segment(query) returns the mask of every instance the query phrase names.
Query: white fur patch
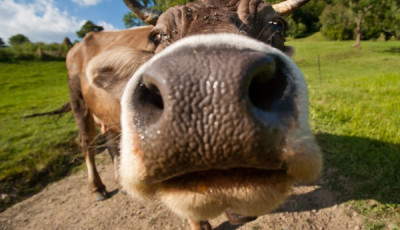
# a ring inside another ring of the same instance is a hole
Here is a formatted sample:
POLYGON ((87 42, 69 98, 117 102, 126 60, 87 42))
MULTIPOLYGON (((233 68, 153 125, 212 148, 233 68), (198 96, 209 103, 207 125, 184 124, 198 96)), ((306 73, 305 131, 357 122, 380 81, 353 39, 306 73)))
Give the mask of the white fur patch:
POLYGON ((140 63, 139 64, 137 60, 138 56, 138 50, 127 47, 118 46, 106 51, 105 51, 94 57, 90 60, 86 69, 86 76, 91 87, 100 88, 106 91, 113 97, 119 100, 122 96, 126 83, 135 71, 140 63), (96 81, 102 82, 104 85, 97 85, 96 81))
POLYGON ((217 217, 229 207, 235 213, 247 216, 259 216, 271 211, 281 204, 287 196, 293 183, 293 179, 287 178, 278 182, 274 181, 276 183, 243 185, 226 189, 212 188, 203 193, 190 191, 162 191, 157 194, 157 197, 179 216, 195 220, 205 220, 217 217))

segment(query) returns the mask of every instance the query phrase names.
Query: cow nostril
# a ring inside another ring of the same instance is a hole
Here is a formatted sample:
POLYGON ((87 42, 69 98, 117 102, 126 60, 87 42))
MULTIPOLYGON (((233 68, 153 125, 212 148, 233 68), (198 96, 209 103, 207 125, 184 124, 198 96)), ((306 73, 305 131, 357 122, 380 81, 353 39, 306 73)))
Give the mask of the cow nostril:
POLYGON ((270 63, 267 65, 265 65, 257 70, 255 72, 251 78, 250 83, 248 89, 248 94, 250 101, 254 107, 266 111, 270 111, 275 103, 279 101, 283 96, 288 83, 287 84, 287 79, 283 73, 281 68, 274 63, 270 63))
POLYGON ((156 85, 152 83, 142 79, 138 85, 134 93, 133 102, 136 111, 140 112, 136 115, 140 118, 141 122, 149 123, 153 123, 157 121, 160 117, 162 113, 164 108, 164 104, 162 95, 159 89, 156 85))
POLYGON ((163 110, 164 106, 160 91, 159 90, 156 85, 151 84, 148 86, 144 85, 143 99, 150 105, 151 105, 158 109, 163 110))

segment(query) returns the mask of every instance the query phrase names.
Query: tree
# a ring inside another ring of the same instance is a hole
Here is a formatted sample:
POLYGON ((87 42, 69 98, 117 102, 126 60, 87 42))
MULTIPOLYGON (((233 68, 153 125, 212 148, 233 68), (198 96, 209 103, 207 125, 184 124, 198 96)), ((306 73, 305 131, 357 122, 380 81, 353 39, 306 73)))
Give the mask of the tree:
POLYGON ((383 33, 386 40, 392 36, 396 36, 396 31, 400 31, 400 18, 399 11, 400 0, 384 0, 380 1, 366 0, 334 0, 331 4, 326 6, 320 17, 320 20, 322 24, 321 32, 330 39, 342 40, 355 39, 354 47, 361 48, 361 40, 376 39, 383 33))
POLYGON ((361 43, 360 45, 362 33, 362 23, 367 14, 371 11, 373 7, 377 5, 375 1, 369 0, 351 0, 349 1, 348 1, 350 8, 353 12, 355 16, 356 32, 356 41, 354 45, 355 47, 360 48, 361 48, 361 43))
POLYGON ((190 2, 197 1, 195 0, 154 0, 155 4, 155 9, 159 10, 163 12, 165 12, 167 9, 176 5, 184 5, 190 2))
POLYGON ((321 33, 326 37, 331 40, 348 40, 353 39, 354 28, 353 17, 351 10, 343 6, 342 3, 338 3, 334 5, 327 5, 324 9, 320 17, 320 21, 322 25, 321 29, 321 33))
POLYGON ((376 29, 383 33, 385 40, 389 40, 393 36, 398 39, 400 39, 400 0, 383 0, 380 9, 373 13, 373 15, 367 18, 368 22, 374 24, 376 29))
POLYGON ((363 30, 368 27, 367 20, 366 19, 374 13, 379 11, 382 6, 382 1, 368 0, 337 0, 337 3, 341 4, 345 7, 351 10, 353 17, 354 24, 355 28, 355 41, 356 39, 354 46, 358 48, 361 48, 361 39, 362 39, 364 34, 365 34, 363 30))
MULTIPOLYGON (((162 12, 165 12, 167 9, 176 5, 183 5, 189 2, 192 2, 196 0, 141 0, 143 1, 139 1, 143 6, 147 7, 152 6, 151 8, 153 8, 162 12)), ((137 17, 134 13, 130 12, 127 12, 123 17, 123 21, 126 28, 129 28, 137 26, 141 26, 145 24, 141 19, 137 18, 137 17)))
POLYGON ((313 0, 308 3, 295 11, 288 19, 289 27, 288 35, 294 37, 303 37, 315 32, 319 31, 321 27, 321 23, 319 21, 319 17, 323 11, 326 4, 324 0, 313 0))
POLYGON ((352 10, 354 16, 355 26, 355 31, 356 41, 354 47, 361 48, 360 43, 362 39, 366 39, 377 38, 382 32, 385 36, 385 39, 389 40, 391 36, 400 37, 395 34, 400 34, 400 13, 400 0, 383 0, 379 1, 369 0, 337 0, 342 2, 352 10))
POLYGON ((92 31, 97 32, 104 30, 104 28, 95 24, 89 20, 88 21, 87 20, 83 26, 82 26, 80 30, 76 32, 76 33, 79 38, 83 38, 86 34, 92 31))
POLYGON ((16 46, 26 43, 30 43, 29 39, 25 36, 22 34, 17 34, 12 36, 11 36, 8 41, 8 43, 12 46, 16 46))
POLYGON ((5 47, 6 46, 5 43, 1 37, 0 39, 0 47, 5 47))
POLYGON ((142 19, 137 18, 137 16, 131 12, 127 12, 123 17, 123 23, 124 21, 125 28, 129 28, 139 26, 141 26, 145 24, 142 19))
MULTIPOLYGON (((142 26, 146 24, 143 20, 139 19, 133 12, 129 12, 123 15, 123 20, 125 27, 125 28, 129 28, 138 26, 142 26)), ((148 7, 149 5, 150 4, 154 6, 155 2, 152 0, 141 0, 143 1, 139 1, 144 7, 148 7)))

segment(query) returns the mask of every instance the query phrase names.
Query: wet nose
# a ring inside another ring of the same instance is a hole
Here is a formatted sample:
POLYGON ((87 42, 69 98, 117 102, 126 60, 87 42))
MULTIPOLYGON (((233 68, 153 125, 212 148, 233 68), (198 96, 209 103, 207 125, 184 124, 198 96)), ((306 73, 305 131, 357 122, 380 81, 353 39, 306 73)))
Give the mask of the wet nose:
POLYGON ((196 91, 206 91, 203 99, 213 97, 217 100, 221 100, 224 95, 228 93, 233 96, 228 98, 227 105, 232 100, 245 100, 247 104, 247 109, 254 113, 276 113, 283 112, 289 105, 287 100, 283 97, 288 88, 288 78, 285 76, 282 64, 272 55, 249 51, 239 52, 236 55, 229 52, 223 55, 221 51, 216 53, 213 57, 207 53, 203 58, 196 55, 198 61, 193 65, 188 59, 188 54, 179 55, 157 62, 145 71, 133 95, 133 105, 139 116, 141 125, 150 125, 157 122, 165 111, 173 111, 172 105, 185 107, 195 101, 201 101, 203 100, 192 96, 197 95, 196 91), (215 64, 211 63, 213 59, 218 59, 215 64), (200 61, 207 59, 207 64, 200 61), (173 103, 179 99, 179 103, 173 103))
POLYGON ((158 173, 161 175, 164 167, 177 173, 193 170, 224 169, 235 167, 258 167, 281 168, 279 156, 282 142, 283 131, 289 118, 294 114, 294 99, 293 92, 294 88, 289 77, 285 75, 285 67, 279 59, 272 54, 251 50, 243 50, 227 48, 200 48, 192 49, 188 48, 156 60, 144 70, 132 94, 132 105, 135 111, 134 124, 141 139, 139 148, 146 153, 142 158, 152 177, 158 173), (189 164, 190 168, 184 168, 189 164))

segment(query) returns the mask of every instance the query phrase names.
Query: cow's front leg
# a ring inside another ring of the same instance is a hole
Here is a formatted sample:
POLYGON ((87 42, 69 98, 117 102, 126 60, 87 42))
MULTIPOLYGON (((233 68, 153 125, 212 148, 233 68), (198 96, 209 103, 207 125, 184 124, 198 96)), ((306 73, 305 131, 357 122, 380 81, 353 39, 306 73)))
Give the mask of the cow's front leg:
POLYGON ((95 133, 96 135, 94 120, 82 95, 80 80, 79 75, 74 75, 69 78, 70 99, 70 103, 73 114, 79 129, 79 135, 81 143, 82 150, 84 155, 85 161, 87 167, 88 175, 89 188, 94 199, 97 200, 104 200, 107 196, 106 189, 100 178, 96 169, 95 162, 95 158, 97 151, 95 140, 95 133))
POLYGON ((95 161, 95 157, 97 153, 97 150, 95 136, 95 125, 92 117, 89 113, 85 118, 83 123, 83 127, 80 126, 80 132, 82 149, 84 154, 85 161, 88 173, 88 182, 91 193, 94 200, 99 201, 106 199, 107 197, 106 187, 101 180, 96 168, 95 161))
POLYGON ((190 225, 190 229, 193 230, 211 230, 212 228, 209 222, 207 221, 199 221, 189 220, 190 225))

